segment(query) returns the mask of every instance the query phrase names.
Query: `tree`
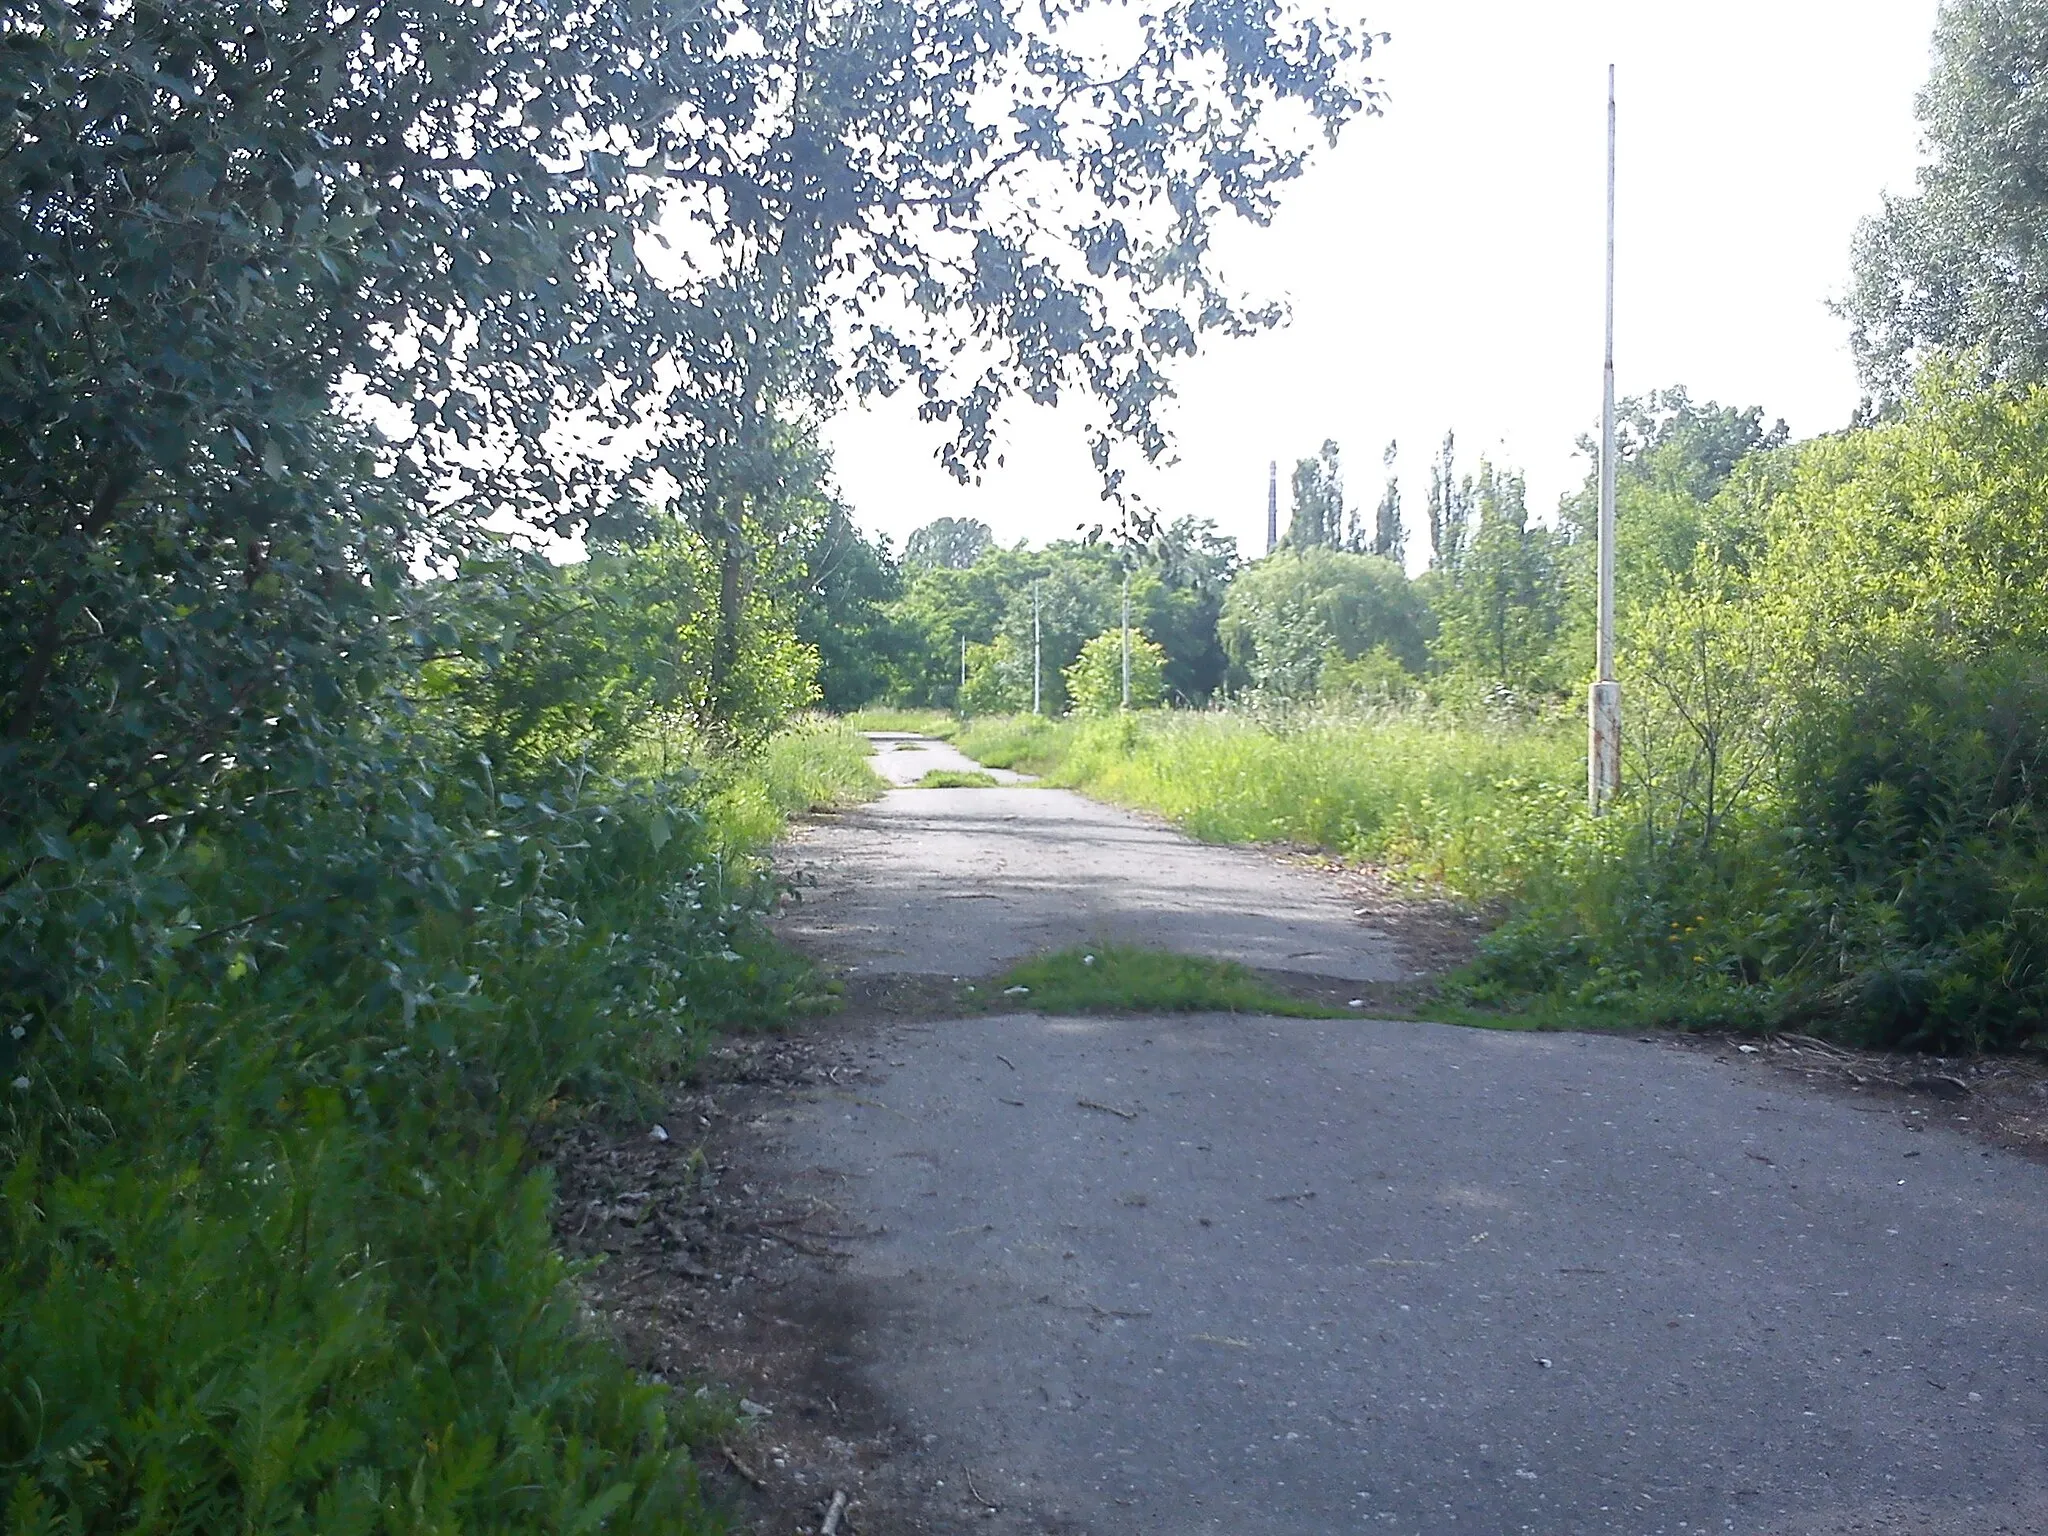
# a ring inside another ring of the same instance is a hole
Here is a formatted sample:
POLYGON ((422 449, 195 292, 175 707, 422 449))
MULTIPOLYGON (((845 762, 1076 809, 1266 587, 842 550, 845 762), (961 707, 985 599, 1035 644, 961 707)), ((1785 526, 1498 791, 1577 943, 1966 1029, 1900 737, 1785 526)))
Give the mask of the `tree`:
POLYGON ((1345 517, 1339 446, 1333 440, 1325 440, 1317 457, 1298 460, 1292 475, 1292 514, 1284 544, 1295 550, 1317 547, 1334 549, 1344 547, 1345 517))
POLYGON ((1383 462, 1389 473, 1377 510, 1370 541, 1362 551, 1391 561, 1397 565, 1405 563, 1405 535, 1399 479, 1392 471, 1397 458, 1398 444, 1391 439, 1383 453, 1383 462))
POLYGON ((1561 537, 1552 529, 1530 526, 1523 478, 1514 471, 1499 471, 1482 458, 1477 475, 1460 487, 1460 499, 1473 507, 1474 517, 1469 536, 1459 538, 1456 561, 1444 565, 1434 600, 1440 631, 1432 653, 1441 668, 1493 687, 1523 692, 1557 690, 1563 684, 1552 668, 1555 640, 1563 615, 1563 593, 1557 556, 1561 537))
POLYGON ((1861 224, 1854 243, 1852 284, 1840 310, 1851 323, 1852 347, 1864 385, 1881 403, 1899 404, 1919 363, 1932 352, 1974 349, 1987 376, 2032 382, 2048 378, 2048 178, 2041 172, 2048 147, 2048 16, 2039 6, 2004 0, 1944 0, 1934 34, 1935 67, 1917 102, 1928 160, 1918 173, 1918 195, 1885 199, 1881 213, 1861 224))
POLYGON ((714 697, 739 686, 740 631, 800 461, 788 423, 851 391, 914 390, 962 477, 987 463, 1004 407, 1081 391, 1103 403, 1095 457, 1114 490, 1116 442, 1157 455, 1167 368, 1205 333, 1241 334, 1276 317, 1230 301, 1207 255, 1219 222, 1267 219, 1311 144, 1371 107, 1367 35, 1285 8, 1175 4, 1111 30, 1063 13, 1026 21, 1010 0, 913 5, 604 0, 565 9, 542 0, 409 0, 315 8, 242 0, 91 5, 5 0, 0 80, 0 485, 6 881, 50 856, 31 828, 104 841, 121 828, 174 828, 230 799, 222 784, 346 716, 379 650, 399 635, 414 562, 460 560, 489 514, 511 513, 571 532, 665 474, 672 504, 718 552, 714 697))
POLYGON ((871 541, 853 524, 845 508, 836 501, 804 545, 796 595, 795 634, 817 652, 819 701, 825 709, 843 714, 880 698, 889 688, 891 669, 909 642, 887 609, 902 591, 902 578, 885 537, 871 541))
POLYGON ((909 568, 940 566, 961 570, 970 569, 994 543, 992 530, 985 523, 972 519, 941 517, 913 531, 906 542, 903 564, 909 568))
MULTIPOLYGON (((1736 502, 1716 499, 1743 465, 1754 465, 1787 443, 1790 432, 1782 419, 1767 425, 1763 409, 1694 402, 1682 386, 1622 399, 1617 406, 1616 547, 1617 633, 1625 639, 1642 609, 1660 600, 1667 585, 1689 581, 1703 544, 1711 540, 1720 558, 1736 562, 1760 530, 1756 517, 1735 517, 1736 502)), ((1591 463, 1583 486, 1560 502, 1558 524, 1564 546, 1557 552, 1565 596, 1552 675, 1560 680, 1586 673, 1593 661, 1597 571, 1598 449, 1593 437, 1583 436, 1578 447, 1591 463)))
POLYGON ((1432 569, 1457 565, 1471 515, 1470 500, 1460 485, 1456 474, 1454 433, 1447 431, 1431 468, 1431 482, 1428 497, 1428 525, 1432 569))
POLYGON ((1134 613, 1140 616, 1144 632, 1159 642, 1166 652, 1165 685, 1168 696, 1188 706, 1206 703, 1224 683, 1229 662, 1220 642, 1219 623, 1228 588, 1238 565, 1236 540, 1218 534, 1212 520, 1183 517, 1159 532, 1148 543, 1132 590, 1134 613))
POLYGON ((1327 656, 1350 662, 1381 650, 1418 675, 1427 664, 1432 621, 1421 595, 1398 566, 1378 557, 1317 549, 1256 561, 1237 576, 1225 601, 1220 626, 1221 639, 1236 674, 1248 685, 1292 698, 1314 693, 1327 656))
MULTIPOLYGON (((1103 632, 1086 641, 1075 661, 1064 673, 1065 690, 1075 712, 1098 716, 1116 713, 1124 705, 1124 633, 1121 626, 1103 632)), ((1163 697, 1165 656, 1163 649, 1134 627, 1129 637, 1129 704, 1133 709, 1158 707, 1163 697)))

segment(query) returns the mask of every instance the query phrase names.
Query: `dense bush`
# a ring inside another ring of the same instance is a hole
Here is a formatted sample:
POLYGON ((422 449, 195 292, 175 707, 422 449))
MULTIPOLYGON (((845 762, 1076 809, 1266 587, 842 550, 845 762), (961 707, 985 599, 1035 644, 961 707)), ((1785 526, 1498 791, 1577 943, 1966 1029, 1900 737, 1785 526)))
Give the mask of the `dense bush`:
POLYGON ((1528 889, 1525 912, 1490 943, 1482 985, 1740 1023, 1797 1022, 1880 1044, 1950 1051, 2044 1046, 2042 897, 2048 878, 2038 799, 2048 718, 2048 508, 2036 491, 2048 469, 2048 391, 1979 393, 1932 374, 1902 421, 1778 451, 1768 473, 1736 475, 1699 517, 1711 534, 1696 564, 1639 616, 1625 660, 1627 792, 1610 826, 1577 838, 1528 889))
POLYGON ((190 896, 173 946, 111 971, 51 1015, 0 1108, 5 1220, 0 1256, 0 1452, 13 1530, 368 1530, 395 1525, 527 1530, 700 1528, 682 1424, 585 1324, 550 1246, 546 1181, 527 1148, 568 1090, 607 1087, 624 1103, 647 1071, 680 1062, 706 1027, 774 1010, 797 978, 745 926, 766 895, 758 879, 713 858, 701 810, 674 787, 565 782, 529 800, 494 789, 482 763, 464 771, 417 753, 341 779, 286 823, 243 822, 233 843, 187 845, 176 871, 190 896), (293 910, 259 924, 224 923, 261 892, 293 910))
POLYGON ((1137 631, 1127 636, 1119 629, 1110 629, 1090 639, 1065 675, 1065 690, 1073 709, 1080 714, 1098 716, 1114 713, 1124 706, 1126 694, 1125 675, 1128 667, 1128 699, 1131 709, 1155 708, 1164 696, 1165 650, 1137 631))
MULTIPOLYGON (((719 1422, 712 1410, 638 1381, 585 1318, 550 1243, 547 1178, 530 1153, 536 1132, 581 1104, 627 1111, 654 1080, 685 1065, 712 1030, 787 1017, 807 978, 752 922, 773 893, 750 854, 788 812, 857 792, 867 778, 860 738, 840 728, 802 727, 743 760, 727 755, 617 776, 582 762, 514 754, 520 771, 502 780, 478 740, 532 741, 514 719, 568 719, 528 657, 483 651, 463 705, 386 695, 379 714, 329 742, 316 777, 244 777, 236 817, 130 853, 126 887, 97 870, 75 891, 47 881, 42 938, 70 985, 33 1036, 17 1025, 0 1117, 0 1474, 10 1530, 592 1529, 709 1530, 687 1451, 719 1422), (492 664, 525 681, 490 687, 492 664)), ((545 643, 574 655, 588 643, 566 619, 545 643)))

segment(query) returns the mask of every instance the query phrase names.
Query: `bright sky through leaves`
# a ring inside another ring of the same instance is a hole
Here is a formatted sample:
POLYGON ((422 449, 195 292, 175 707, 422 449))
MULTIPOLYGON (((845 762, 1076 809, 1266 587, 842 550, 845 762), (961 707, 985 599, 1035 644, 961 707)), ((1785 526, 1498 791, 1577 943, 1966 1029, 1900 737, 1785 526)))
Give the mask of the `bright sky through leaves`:
MULTIPOLYGON (((1374 0, 1365 17, 1394 36, 1374 63, 1392 98, 1385 118, 1361 123, 1293 192, 1277 224, 1226 246, 1235 282, 1292 302, 1292 326, 1251 342, 1223 344, 1182 370, 1182 401, 1172 414, 1181 462, 1142 486, 1162 514, 1210 516, 1252 552, 1262 547, 1267 460, 1287 467, 1331 436, 1343 445, 1350 498, 1376 504, 1383 444, 1397 436, 1412 525, 1440 435, 1454 427, 1468 470, 1482 451, 1527 469, 1532 507, 1545 512, 1585 474, 1574 441, 1598 423, 1603 77, 1612 58, 1621 80, 1620 387, 1625 394, 1681 383, 1697 398, 1760 405, 1804 435, 1844 425, 1859 397, 1842 324, 1825 307, 1846 286, 1852 229, 1886 190, 1911 191, 1919 138, 1911 103, 1926 74, 1936 0, 1726 0, 1710 8, 1614 0, 1534 6, 1522 0, 1374 0)), ((1005 540, 1045 541, 1106 518, 1084 451, 1085 406, 1024 413, 1010 423, 1008 464, 977 489, 959 490, 930 459, 933 440, 903 405, 844 415, 831 430, 841 484, 862 524, 894 538, 938 515, 981 517, 1005 540)))

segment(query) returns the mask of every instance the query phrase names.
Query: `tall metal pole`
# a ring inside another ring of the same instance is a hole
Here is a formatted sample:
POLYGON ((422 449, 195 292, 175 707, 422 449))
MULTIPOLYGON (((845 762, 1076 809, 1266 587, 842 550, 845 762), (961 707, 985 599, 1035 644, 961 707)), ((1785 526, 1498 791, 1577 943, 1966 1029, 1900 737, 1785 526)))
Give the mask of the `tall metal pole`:
POLYGON ((1032 585, 1033 609, 1033 694, 1032 711, 1035 716, 1041 714, 1041 632, 1040 609, 1040 584, 1035 580, 1032 585))
POLYGON ((1597 678, 1589 693, 1588 804, 1595 815, 1602 812, 1619 787, 1621 691, 1614 672, 1614 568, 1616 479, 1615 296, 1616 124, 1615 69, 1610 64, 1607 124, 1607 197, 1603 408, 1597 541, 1597 678))
POLYGON ((960 641, 960 678, 959 682, 960 692, 959 706, 964 710, 965 700, 965 691, 967 683, 967 640, 963 632, 960 641))
POLYGON ((1278 534, 1277 499, 1277 460, 1271 460, 1269 464, 1269 482, 1267 507, 1266 552, 1269 556, 1276 549, 1278 534))
POLYGON ((1131 708, 1131 644, 1130 621, 1130 571, 1126 564, 1123 583, 1122 626, 1122 707, 1126 712, 1131 708))

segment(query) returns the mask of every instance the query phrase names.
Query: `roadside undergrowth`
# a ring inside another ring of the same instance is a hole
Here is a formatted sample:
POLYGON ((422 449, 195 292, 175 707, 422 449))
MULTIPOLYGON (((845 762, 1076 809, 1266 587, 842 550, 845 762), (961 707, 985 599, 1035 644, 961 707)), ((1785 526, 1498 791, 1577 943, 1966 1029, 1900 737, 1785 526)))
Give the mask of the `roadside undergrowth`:
POLYGON ((165 948, 108 963, 23 1042, 0 1107, 0 1524, 12 1533, 506 1531, 695 1535, 724 1528, 699 1489, 694 1458, 734 1426, 725 1406, 640 1378, 590 1316, 551 1238, 552 1177, 533 1150, 566 1121, 630 1113, 695 1064, 717 1032, 779 1024, 817 999, 817 974, 759 922, 777 895, 758 848, 789 813, 872 791, 856 734, 813 723, 716 772, 610 779, 569 776, 521 795, 426 743, 338 767, 322 795, 284 798, 273 825, 246 825, 233 842, 195 839, 174 869, 187 907, 165 948))

